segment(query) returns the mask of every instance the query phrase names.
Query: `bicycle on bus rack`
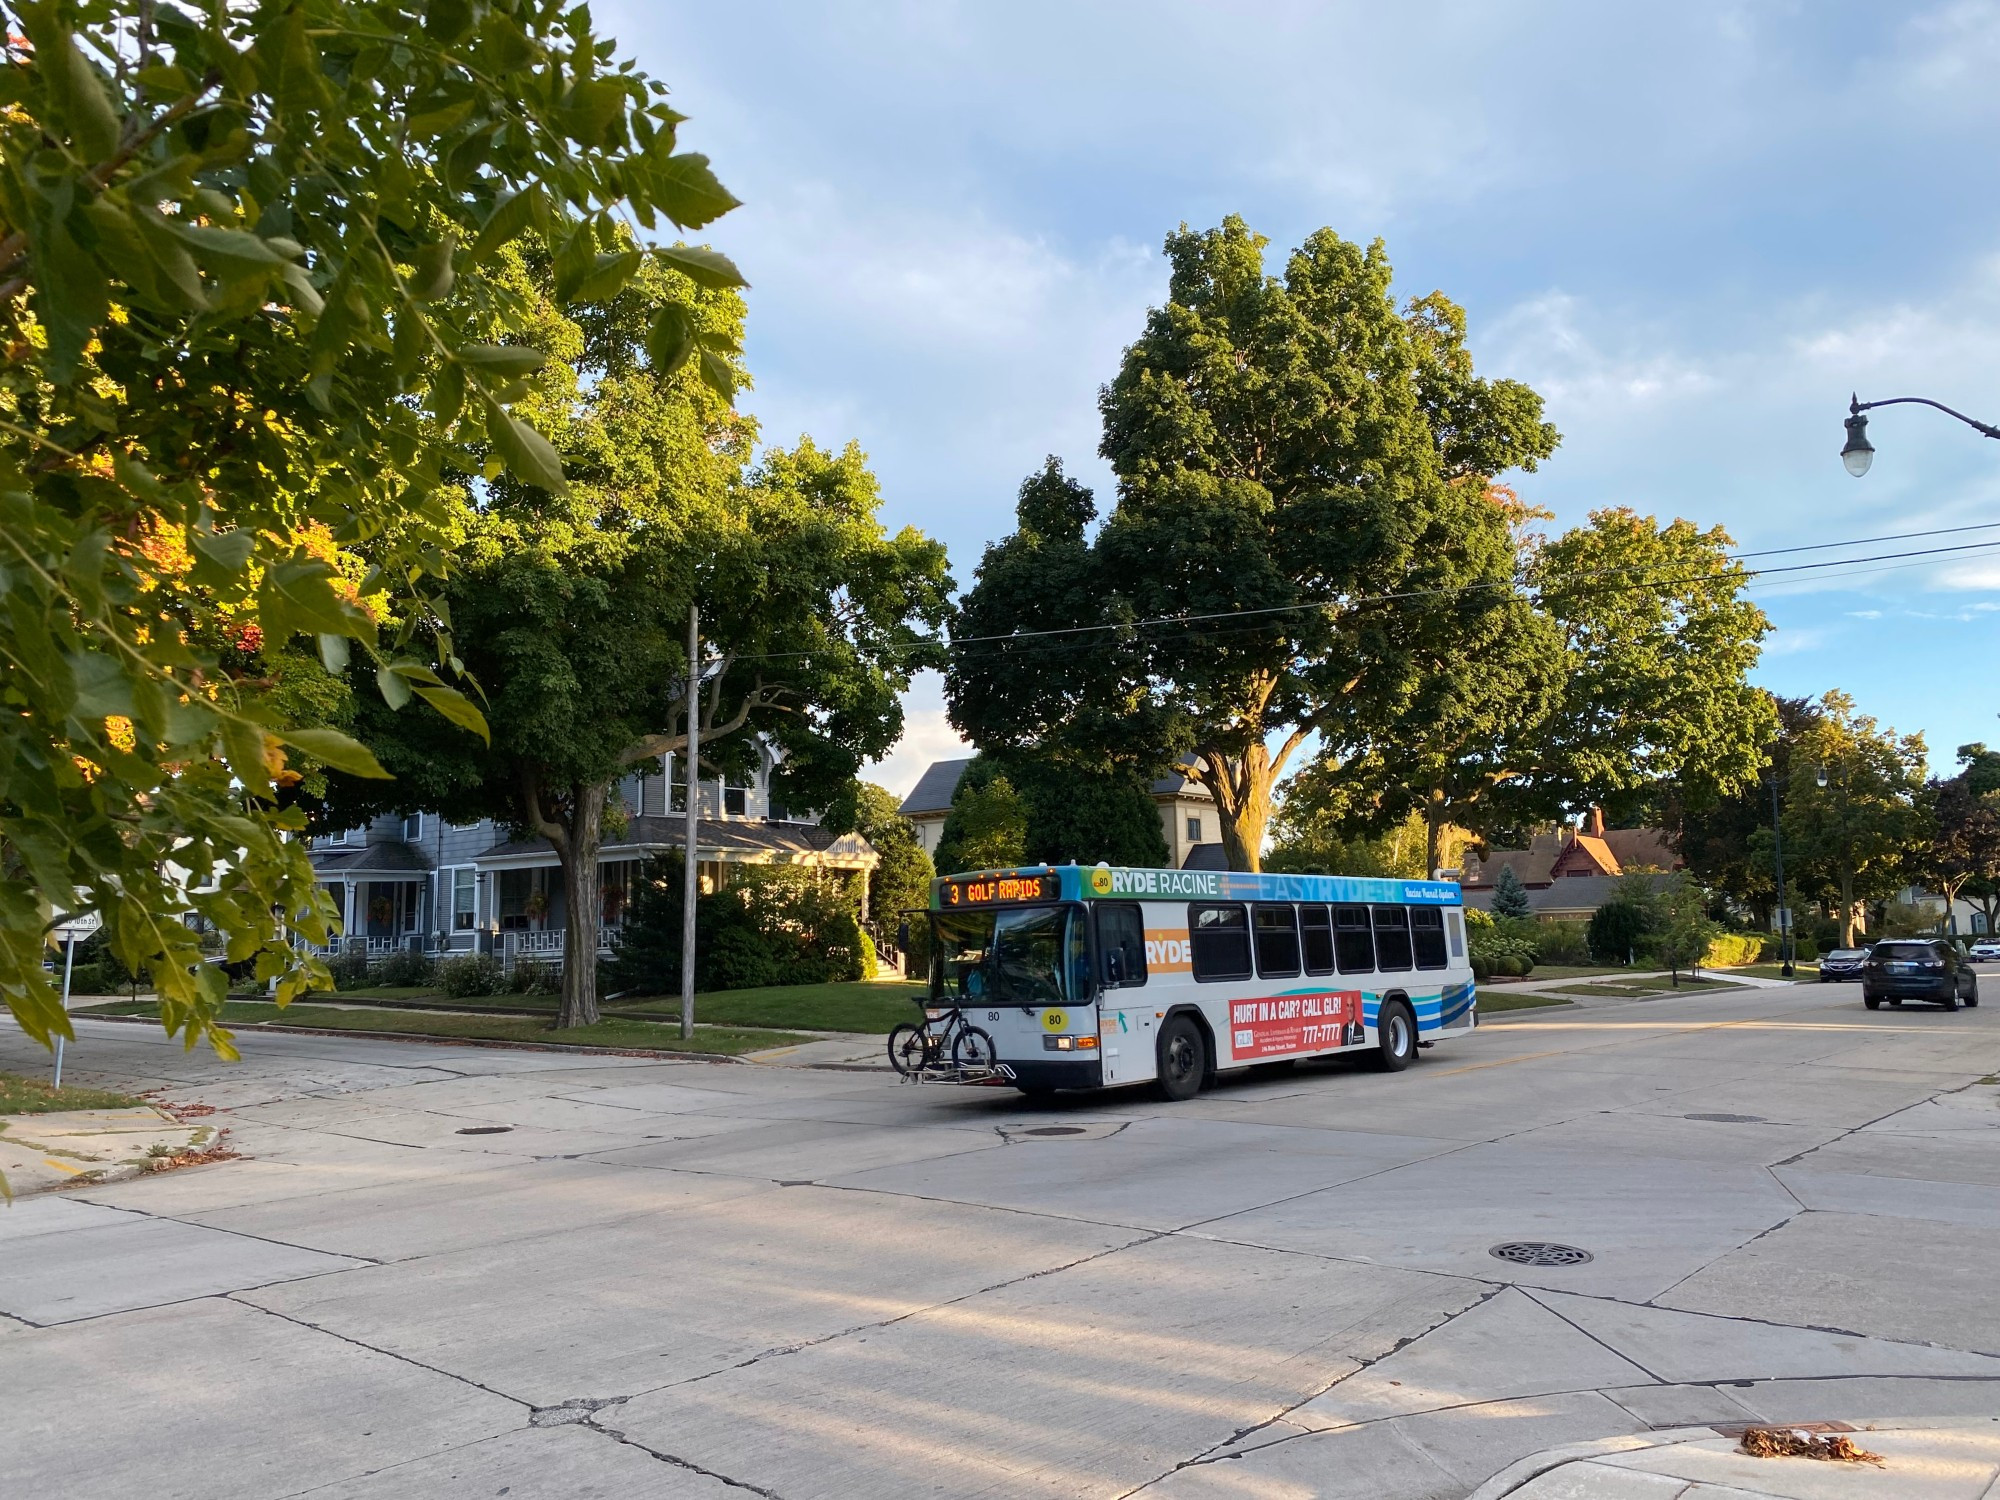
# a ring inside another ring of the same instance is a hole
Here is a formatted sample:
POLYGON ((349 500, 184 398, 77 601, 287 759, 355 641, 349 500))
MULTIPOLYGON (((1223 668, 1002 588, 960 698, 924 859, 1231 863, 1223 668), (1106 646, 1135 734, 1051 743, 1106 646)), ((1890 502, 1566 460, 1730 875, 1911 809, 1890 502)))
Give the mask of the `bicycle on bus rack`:
POLYGON ((916 1001, 924 1010, 924 1021, 901 1023, 892 1029, 887 1043, 891 1064, 901 1076, 914 1081, 928 1077, 943 1077, 961 1081, 974 1081, 996 1076, 996 1053, 992 1036, 968 1020, 960 1006, 932 1006, 925 999, 916 1001))

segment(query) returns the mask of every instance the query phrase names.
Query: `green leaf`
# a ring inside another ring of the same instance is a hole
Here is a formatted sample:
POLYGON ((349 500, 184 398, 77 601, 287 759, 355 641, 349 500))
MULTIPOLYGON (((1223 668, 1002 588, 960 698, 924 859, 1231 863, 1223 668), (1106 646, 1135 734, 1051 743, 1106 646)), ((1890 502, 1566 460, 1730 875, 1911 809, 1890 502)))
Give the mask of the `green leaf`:
POLYGON ((243 230, 201 225, 177 225, 177 233, 199 263, 216 274, 234 276, 252 270, 277 269, 288 262, 273 246, 273 242, 243 230))
POLYGON ((87 164, 94 165, 109 159, 116 152, 121 126, 101 76, 65 27, 45 44, 37 37, 37 50, 58 124, 70 132, 87 164))
POLYGON ((265 735, 258 726, 239 719, 224 719, 219 727, 224 752, 232 774, 255 794, 268 797, 273 791, 268 765, 265 758, 265 735))
POLYGON ((328 673, 335 676, 343 675, 349 666, 351 658, 348 636, 331 633, 320 633, 316 636, 318 649, 323 666, 328 673))
POLYGON ((344 733, 328 728, 299 728, 276 731, 278 738, 329 766, 347 774, 368 779, 386 780, 395 779, 381 765, 369 749, 344 733))
POLYGON ((259 73, 268 86, 279 116, 309 113, 326 103, 328 86, 320 71, 317 49, 307 32, 306 6, 291 5, 276 26, 258 38, 253 51, 259 65, 259 73))
POLYGON ((641 265, 641 252, 636 250, 598 255, 591 270, 574 289, 569 300, 580 303, 608 302, 619 294, 641 265))
POLYGON ((524 345, 500 345, 474 344, 461 347, 453 356, 460 364, 495 378, 506 379, 518 378, 538 371, 547 363, 547 356, 540 351, 524 345))
POLYGON ((390 665, 385 665, 377 669, 376 678, 377 686, 389 708, 393 711, 401 710, 410 700, 412 695, 409 683, 390 665))
POLYGON ((109 311, 109 287, 99 264, 79 246, 61 221, 52 223, 35 247, 35 310, 45 327, 48 340, 48 373, 58 384, 66 384, 74 378, 84 350, 109 311))
POLYGON ((714 289, 745 287, 749 285, 729 258, 705 247, 676 245, 655 248, 653 252, 658 259, 703 287, 714 289))
POLYGON ((566 493, 567 487, 558 455, 552 445, 531 426, 514 418, 497 403, 489 401, 487 405, 487 429, 492 448, 510 473, 522 482, 540 487, 558 495, 566 493))
POLYGON ((128 453, 120 451, 113 454, 112 463, 114 472, 127 491, 137 498, 156 504, 165 499, 165 489, 145 465, 128 453))
POLYGON ((421 301, 437 300, 449 294, 455 281, 452 259, 456 246, 456 236, 448 232, 439 242, 423 247, 414 258, 414 271, 407 283, 411 295, 421 301))
POLYGON ((683 153, 669 158, 660 165, 654 176, 653 200, 676 224, 685 229, 700 229, 741 204, 716 178, 705 155, 697 153, 683 153))
POLYGON ((700 352, 699 368, 702 380, 727 401, 734 402, 736 387, 734 371, 726 360, 712 351, 704 348, 700 352))
POLYGON ((366 638, 374 633, 373 620, 355 604, 334 591, 332 570, 324 563, 313 559, 280 562, 266 569, 258 593, 258 612, 267 640, 276 644, 296 634, 339 634, 366 638))
POLYGON ((651 322, 647 338, 647 353, 656 374, 663 379, 677 372, 693 354, 695 347, 695 329, 689 311, 678 304, 668 304, 661 307, 651 322))
POLYGON ((246 528, 217 533, 197 533, 191 541, 196 563, 191 573, 194 581, 206 587, 225 588, 238 581, 254 549, 255 534, 246 528))
POLYGON ((554 290, 557 301, 567 303, 575 299, 577 290, 595 269, 597 261, 597 239, 592 223, 587 219, 578 223, 556 256, 553 264, 554 290))
POLYGON ((543 200, 539 187, 530 187, 500 200, 475 239, 467 258, 470 265, 482 265, 503 245, 515 238, 538 220, 543 200))
POLYGON ((482 741, 490 744, 490 732, 485 718, 478 708, 464 695, 455 689, 443 685, 433 686, 418 685, 414 689, 416 694, 456 725, 478 735, 482 741))
POLYGON ((113 657, 97 652, 88 652, 68 659, 77 694, 72 711, 76 716, 87 719, 101 719, 112 714, 132 718, 136 712, 131 682, 121 663, 113 657))
POLYGON ((471 96, 459 100, 444 102, 410 115, 407 122, 410 134, 418 139, 427 140, 447 134, 470 116, 476 101, 471 96))

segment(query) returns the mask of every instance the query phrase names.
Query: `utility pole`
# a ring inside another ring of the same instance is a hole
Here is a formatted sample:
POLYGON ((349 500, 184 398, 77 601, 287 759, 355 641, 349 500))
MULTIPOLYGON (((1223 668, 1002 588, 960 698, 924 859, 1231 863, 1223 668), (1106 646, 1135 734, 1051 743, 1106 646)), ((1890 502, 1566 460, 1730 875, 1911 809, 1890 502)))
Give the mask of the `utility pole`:
POLYGON ((1782 839, 1778 789, 1778 778, 1770 778, 1773 813, 1774 854, 1778 911, 1781 924, 1781 975, 1787 978, 1794 977, 1794 961, 1793 916, 1787 904, 1782 851, 1782 839))
POLYGON ((698 883, 698 827, 700 711, 699 620, 698 605, 691 603, 688 618, 686 703, 687 725, 684 769, 685 807, 684 897, 682 924, 681 1036, 684 1040, 693 1038, 696 928, 696 903, 698 883))

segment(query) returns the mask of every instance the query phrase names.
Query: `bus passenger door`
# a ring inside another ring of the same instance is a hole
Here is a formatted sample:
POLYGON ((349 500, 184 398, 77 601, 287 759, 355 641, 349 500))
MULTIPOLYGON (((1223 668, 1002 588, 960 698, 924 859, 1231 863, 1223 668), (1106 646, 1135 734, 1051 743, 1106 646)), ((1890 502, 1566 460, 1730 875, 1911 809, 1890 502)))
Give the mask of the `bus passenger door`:
POLYGON ((1098 902, 1094 904, 1098 958, 1100 1047, 1105 1085, 1117 1085, 1151 1080, 1156 1074, 1155 1031, 1156 1020, 1147 991, 1148 967, 1142 908, 1136 903, 1098 902))

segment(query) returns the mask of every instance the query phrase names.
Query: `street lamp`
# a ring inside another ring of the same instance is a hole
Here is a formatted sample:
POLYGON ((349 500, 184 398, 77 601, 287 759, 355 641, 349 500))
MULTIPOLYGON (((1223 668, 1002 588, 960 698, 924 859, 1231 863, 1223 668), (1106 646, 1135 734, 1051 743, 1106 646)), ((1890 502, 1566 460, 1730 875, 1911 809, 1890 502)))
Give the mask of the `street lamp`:
POLYGON ((1897 404, 1921 404, 1942 411, 1990 438, 2000 439, 2000 428, 1976 420, 1928 398, 1893 398, 1865 403, 1859 402, 1857 393, 1851 396, 1850 413, 1844 422, 1846 441, 1840 454, 1847 471, 1858 479, 1869 471, 1875 451, 1867 436, 1867 419, 1862 413, 1880 407, 1897 404))

